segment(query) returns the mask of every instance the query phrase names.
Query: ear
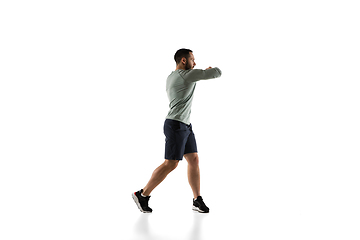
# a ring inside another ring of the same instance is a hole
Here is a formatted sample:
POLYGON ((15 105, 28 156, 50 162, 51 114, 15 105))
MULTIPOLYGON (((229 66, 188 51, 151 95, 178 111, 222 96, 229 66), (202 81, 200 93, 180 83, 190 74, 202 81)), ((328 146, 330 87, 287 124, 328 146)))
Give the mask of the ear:
POLYGON ((181 60, 182 63, 185 64, 186 64, 186 58, 184 56, 181 60))

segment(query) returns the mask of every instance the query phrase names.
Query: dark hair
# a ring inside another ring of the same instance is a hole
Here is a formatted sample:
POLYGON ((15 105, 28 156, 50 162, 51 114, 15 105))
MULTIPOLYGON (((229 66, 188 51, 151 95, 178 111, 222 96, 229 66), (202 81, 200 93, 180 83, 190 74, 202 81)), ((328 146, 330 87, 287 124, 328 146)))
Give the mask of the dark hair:
POLYGON ((177 51, 174 56, 174 61, 175 59, 177 65, 178 64, 180 63, 182 58, 185 57, 187 60, 190 56, 190 52, 192 52, 192 50, 188 49, 183 49, 185 48, 181 49, 177 50, 177 51))

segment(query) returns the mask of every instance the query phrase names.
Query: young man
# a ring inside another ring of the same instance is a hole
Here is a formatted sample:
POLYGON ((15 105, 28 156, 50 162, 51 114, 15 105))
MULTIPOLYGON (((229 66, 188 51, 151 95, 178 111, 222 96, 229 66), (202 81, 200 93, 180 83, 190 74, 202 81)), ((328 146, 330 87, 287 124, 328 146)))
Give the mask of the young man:
POLYGON ((195 138, 190 121, 191 108, 193 96, 197 81, 216 78, 221 76, 221 72, 219 68, 212 68, 210 67, 205 70, 193 69, 196 65, 194 56, 191 50, 187 49, 179 49, 176 53, 174 57, 177 65, 175 70, 168 76, 166 86, 167 94, 170 102, 169 106, 170 108, 164 124, 164 133, 166 137, 165 152, 165 162, 155 169, 147 185, 142 189, 132 194, 134 200, 140 210, 145 213, 151 213, 152 209, 147 205, 150 198, 150 194, 156 186, 160 184, 165 179, 168 174, 176 168, 179 162, 184 156, 188 163, 188 180, 193 192, 194 197, 192 209, 202 213, 208 213, 209 209, 205 204, 200 194, 200 181, 199 158, 197 152, 197 147, 195 138))

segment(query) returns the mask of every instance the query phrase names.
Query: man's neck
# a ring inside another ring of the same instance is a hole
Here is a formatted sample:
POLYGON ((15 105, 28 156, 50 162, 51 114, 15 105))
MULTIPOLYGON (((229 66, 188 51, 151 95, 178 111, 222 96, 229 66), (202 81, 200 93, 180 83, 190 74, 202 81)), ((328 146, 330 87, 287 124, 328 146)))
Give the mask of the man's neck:
POLYGON ((175 71, 178 70, 186 70, 185 67, 186 66, 178 65, 177 66, 175 70, 175 71))

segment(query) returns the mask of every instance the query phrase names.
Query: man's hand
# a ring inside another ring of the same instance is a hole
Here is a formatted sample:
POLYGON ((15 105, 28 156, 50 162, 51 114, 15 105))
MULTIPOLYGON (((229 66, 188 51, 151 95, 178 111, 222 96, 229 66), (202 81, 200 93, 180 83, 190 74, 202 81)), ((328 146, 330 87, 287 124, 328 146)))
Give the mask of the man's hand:
POLYGON ((207 68, 205 69, 207 70, 212 68, 213 67, 209 67, 207 68))

